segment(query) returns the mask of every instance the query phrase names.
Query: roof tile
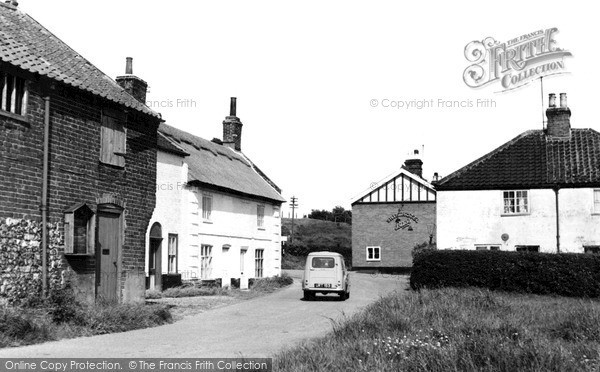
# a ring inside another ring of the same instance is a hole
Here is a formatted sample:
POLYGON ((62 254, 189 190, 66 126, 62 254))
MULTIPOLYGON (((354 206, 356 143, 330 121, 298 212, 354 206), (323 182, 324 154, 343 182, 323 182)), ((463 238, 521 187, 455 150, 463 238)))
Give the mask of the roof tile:
POLYGON ((161 117, 158 113, 136 99, 128 93, 112 79, 95 67, 31 17, 11 6, 0 3, 0 57, 2 61, 31 72, 46 76, 108 99, 154 117, 161 117))

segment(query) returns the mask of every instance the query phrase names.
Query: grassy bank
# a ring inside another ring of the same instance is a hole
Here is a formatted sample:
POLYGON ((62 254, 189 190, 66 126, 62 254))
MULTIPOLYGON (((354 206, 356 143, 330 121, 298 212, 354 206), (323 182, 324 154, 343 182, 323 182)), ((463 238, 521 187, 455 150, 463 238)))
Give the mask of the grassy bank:
POLYGON ((275 371, 388 371, 392 370, 413 371, 598 371, 600 367, 600 301, 555 297, 498 293, 485 290, 448 288, 437 290, 393 294, 380 300, 346 321, 335 325, 333 332, 324 338, 308 342, 276 355, 275 371))
POLYGON ((132 304, 85 306, 74 303, 68 305, 64 303, 59 307, 47 303, 37 307, 8 307, 0 309, 0 347, 21 346, 66 338, 70 338, 120 332, 156 326, 171 322, 171 315, 167 307, 163 305, 132 304))

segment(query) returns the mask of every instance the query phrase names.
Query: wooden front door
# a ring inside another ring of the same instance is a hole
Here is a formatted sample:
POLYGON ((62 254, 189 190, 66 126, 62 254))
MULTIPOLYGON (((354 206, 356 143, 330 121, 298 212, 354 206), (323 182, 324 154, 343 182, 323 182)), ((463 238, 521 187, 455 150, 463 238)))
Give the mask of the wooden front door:
POLYGON ((118 261, 121 238, 121 226, 119 214, 112 213, 98 212, 98 259, 99 263, 97 283, 97 297, 101 298, 107 301, 112 302, 118 301, 117 289, 118 279, 118 261))

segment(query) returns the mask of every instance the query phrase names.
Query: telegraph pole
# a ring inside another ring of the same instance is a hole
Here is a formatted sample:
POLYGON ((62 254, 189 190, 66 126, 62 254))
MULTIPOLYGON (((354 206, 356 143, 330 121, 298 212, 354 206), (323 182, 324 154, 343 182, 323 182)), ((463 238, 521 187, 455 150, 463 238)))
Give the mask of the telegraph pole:
POLYGON ((294 196, 291 197, 291 202, 290 206, 292 207, 292 222, 290 239, 290 243, 294 242, 293 241, 294 226, 295 214, 295 208, 299 207, 298 206, 297 202, 297 198, 294 196))

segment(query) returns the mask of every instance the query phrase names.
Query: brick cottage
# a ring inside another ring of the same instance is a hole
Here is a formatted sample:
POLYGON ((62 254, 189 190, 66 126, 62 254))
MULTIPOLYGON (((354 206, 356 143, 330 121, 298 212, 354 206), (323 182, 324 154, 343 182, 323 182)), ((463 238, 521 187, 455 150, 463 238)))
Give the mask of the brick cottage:
POLYGON ((101 298, 111 301, 142 301, 144 294, 144 237, 155 203, 156 157, 157 130, 161 116, 144 105, 147 83, 133 75, 129 58, 125 75, 112 80, 28 15, 21 12, 14 1, 0 4, 0 275, 0 298, 15 302, 61 287, 69 277, 79 297, 88 302, 101 298))
POLYGON ((415 157, 405 161, 399 172, 393 174, 355 199, 352 204, 352 263, 353 269, 374 269, 384 271, 393 271, 412 267, 412 250, 417 245, 425 243, 432 243, 435 232, 436 212, 436 192, 432 185, 422 177, 422 160, 418 158, 418 151, 415 150, 415 157))

